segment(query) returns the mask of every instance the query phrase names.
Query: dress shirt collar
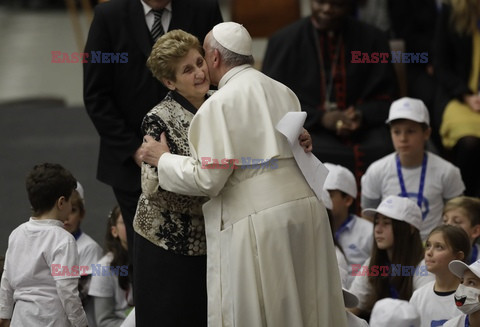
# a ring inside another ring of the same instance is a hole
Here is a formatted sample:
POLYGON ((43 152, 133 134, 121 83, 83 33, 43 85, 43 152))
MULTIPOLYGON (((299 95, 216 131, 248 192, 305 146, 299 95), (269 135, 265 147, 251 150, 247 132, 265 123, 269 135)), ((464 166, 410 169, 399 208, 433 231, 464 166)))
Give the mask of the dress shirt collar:
MULTIPOLYGON (((145 16, 151 12, 152 8, 142 0, 138 0, 141 2, 144 12, 145 16)), ((172 10, 171 0, 165 7, 166 10, 171 12, 172 10)))

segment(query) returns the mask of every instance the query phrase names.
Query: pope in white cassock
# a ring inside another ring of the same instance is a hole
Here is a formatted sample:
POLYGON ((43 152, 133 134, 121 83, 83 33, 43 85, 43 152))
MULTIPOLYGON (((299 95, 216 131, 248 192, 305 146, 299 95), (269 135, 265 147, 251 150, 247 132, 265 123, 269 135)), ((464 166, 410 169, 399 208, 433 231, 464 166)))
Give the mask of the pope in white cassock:
POLYGON ((347 326, 338 267, 329 224, 324 206, 315 196, 298 167, 286 138, 274 128, 288 111, 300 111, 299 101, 290 89, 252 68, 251 37, 244 27, 236 23, 220 23, 206 36, 204 44, 205 56, 212 82, 220 89, 202 105, 191 122, 189 137, 192 158, 170 154, 163 134, 161 156, 158 162, 159 186, 168 191, 190 195, 207 195, 212 199, 203 206, 206 227, 207 245, 208 314, 209 326, 245 326, 300 327, 305 326, 338 327, 347 326), (254 159, 270 161, 266 164, 253 164, 254 159), (229 162, 223 166, 214 164, 229 162))

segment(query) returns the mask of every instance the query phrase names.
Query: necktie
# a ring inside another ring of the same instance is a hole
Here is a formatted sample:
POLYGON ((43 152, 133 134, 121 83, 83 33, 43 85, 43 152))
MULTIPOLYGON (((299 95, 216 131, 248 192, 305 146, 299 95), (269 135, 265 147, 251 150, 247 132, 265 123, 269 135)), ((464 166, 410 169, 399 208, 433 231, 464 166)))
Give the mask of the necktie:
POLYGON ((163 28, 161 19, 163 12, 164 8, 160 10, 152 10, 153 14, 154 12, 154 17, 155 17, 151 32, 152 38, 154 42, 162 35, 165 33, 163 28))

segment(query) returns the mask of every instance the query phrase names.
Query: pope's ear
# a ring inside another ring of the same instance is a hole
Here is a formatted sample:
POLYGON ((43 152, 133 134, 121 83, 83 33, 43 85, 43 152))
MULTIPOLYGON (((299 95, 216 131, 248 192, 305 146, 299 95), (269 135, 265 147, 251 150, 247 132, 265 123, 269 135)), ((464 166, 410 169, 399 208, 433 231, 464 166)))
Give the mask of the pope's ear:
POLYGON ((220 52, 217 50, 219 49, 214 49, 213 52, 213 65, 214 67, 218 67, 220 63, 220 57, 221 59, 220 52))

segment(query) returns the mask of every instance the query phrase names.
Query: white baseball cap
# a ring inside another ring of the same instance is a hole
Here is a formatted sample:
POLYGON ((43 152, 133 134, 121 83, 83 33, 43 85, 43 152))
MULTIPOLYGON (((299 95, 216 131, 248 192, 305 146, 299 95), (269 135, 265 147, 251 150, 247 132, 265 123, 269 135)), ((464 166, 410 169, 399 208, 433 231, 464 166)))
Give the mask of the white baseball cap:
POLYGON ((463 262, 459 260, 454 260, 450 262, 448 266, 450 271, 455 275, 460 278, 464 278, 463 277, 466 270, 469 270, 479 278, 480 278, 480 260, 475 261, 475 262, 470 265, 468 265, 463 262))
POLYGON ((333 208, 333 204, 330 197, 329 192, 324 189, 322 189, 321 194, 321 199, 326 209, 332 210, 333 208))
POLYGON ((401 196, 390 195, 383 200, 377 208, 378 209, 368 208, 363 210, 362 213, 365 216, 373 218, 377 212, 390 218, 406 222, 420 230, 422 223, 422 214, 421 210, 416 203, 408 198, 400 197, 401 196))
POLYGON ((369 323, 371 327, 420 327, 421 320, 419 314, 414 306, 408 302, 404 300, 389 298, 385 298, 376 302, 372 311, 369 323))
POLYGON ((342 166, 329 163, 324 163, 325 166, 329 171, 323 186, 325 190, 339 190, 355 198, 356 198, 357 194, 357 186, 355 178, 352 172, 346 168, 342 166))
POLYGON ((358 302, 358 297, 354 294, 348 291, 345 287, 347 285, 348 281, 348 273, 344 268, 340 267, 339 266, 340 278, 341 276, 342 289, 343 297, 345 305, 345 307, 350 308, 354 308, 358 306, 359 300, 358 302))
POLYGON ((252 55, 252 40, 250 35, 243 25, 233 22, 226 22, 215 25, 212 30, 212 34, 215 40, 226 49, 238 54, 248 56, 252 55))
POLYGON ((426 106, 422 100, 407 97, 403 97, 393 102, 390 107, 388 119, 386 121, 387 125, 394 120, 401 119, 405 119, 414 121, 420 123, 424 123, 430 125, 429 113, 426 106))
POLYGON ((84 190, 82 185, 77 181, 77 185, 76 190, 79 194, 81 200, 85 203, 84 194, 84 190))

